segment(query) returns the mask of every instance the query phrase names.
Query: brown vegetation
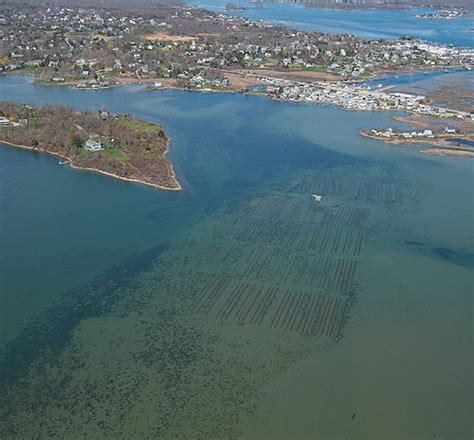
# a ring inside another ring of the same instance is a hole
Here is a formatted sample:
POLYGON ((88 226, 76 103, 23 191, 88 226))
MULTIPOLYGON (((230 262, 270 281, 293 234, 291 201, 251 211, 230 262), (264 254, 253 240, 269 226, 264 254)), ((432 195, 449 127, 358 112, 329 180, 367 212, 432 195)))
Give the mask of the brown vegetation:
POLYGON ((155 33, 143 35, 143 38, 149 41, 164 41, 179 42, 183 42, 192 41, 197 39, 197 37, 192 36, 176 35, 172 35, 168 34, 165 32, 155 32, 155 33))
POLYGON ((179 190, 181 187, 175 176, 172 165, 166 158, 169 140, 160 126, 152 123, 139 120, 129 116, 117 115, 102 111, 97 113, 81 112, 62 107, 52 107, 38 108, 10 103, 0 103, 0 112, 15 125, 0 128, 0 141, 28 149, 45 152, 67 158, 73 167, 92 170, 126 180, 170 190, 179 190), (89 151, 84 148, 85 142, 91 138, 102 145, 101 151, 89 151))
POLYGON ((281 70, 265 69, 236 69, 234 72, 242 75, 267 76, 279 78, 296 81, 309 81, 307 82, 316 81, 339 81, 343 78, 341 76, 333 73, 327 72, 297 70, 279 69, 281 70))

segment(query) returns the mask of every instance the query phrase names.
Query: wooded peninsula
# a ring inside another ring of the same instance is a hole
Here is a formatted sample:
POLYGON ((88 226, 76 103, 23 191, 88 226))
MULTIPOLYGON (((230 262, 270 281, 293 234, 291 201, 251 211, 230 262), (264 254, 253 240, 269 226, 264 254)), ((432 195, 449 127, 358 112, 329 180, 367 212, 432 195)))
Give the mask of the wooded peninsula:
POLYGON ((93 112, 76 111, 72 109, 61 107, 39 107, 2 102, 0 106, 0 142, 12 146, 55 155, 63 159, 60 163, 69 165, 73 168, 98 172, 113 177, 162 189, 178 191, 182 188, 176 177, 172 164, 166 157, 170 142, 161 126, 126 115, 121 115, 105 111, 93 112))

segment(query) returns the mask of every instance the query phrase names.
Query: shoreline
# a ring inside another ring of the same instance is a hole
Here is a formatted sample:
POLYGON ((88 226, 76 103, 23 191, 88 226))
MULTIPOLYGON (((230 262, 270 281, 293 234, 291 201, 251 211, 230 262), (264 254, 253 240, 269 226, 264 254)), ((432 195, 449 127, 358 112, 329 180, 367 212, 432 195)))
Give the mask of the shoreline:
POLYGON ((346 78, 332 72, 316 72, 301 70, 280 71, 272 69, 237 69, 233 71, 229 69, 222 69, 223 73, 243 78, 252 77, 256 81, 242 81, 248 85, 236 86, 231 86, 227 89, 211 89, 192 87, 185 87, 174 84, 178 81, 173 78, 152 77, 146 78, 137 78, 132 75, 125 74, 112 77, 113 84, 100 87, 76 87, 84 80, 70 80, 62 82, 55 82, 40 79, 38 73, 18 71, 17 70, 0 72, 0 76, 19 75, 31 77, 36 86, 69 87, 81 91, 98 91, 133 85, 151 85, 156 82, 162 82, 162 86, 155 89, 160 90, 174 90, 197 91, 205 90, 222 92, 245 93, 252 92, 245 87, 264 84, 259 77, 270 77, 277 80, 285 80, 302 82, 310 84, 314 82, 327 82, 327 83, 356 85, 371 81, 383 80, 390 76, 407 75, 419 73, 436 73, 442 71, 449 74, 468 72, 472 69, 464 66, 405 66, 396 70, 388 69, 380 69, 366 77, 354 79, 346 78), (291 76, 299 78, 290 79, 291 76))
POLYGON ((383 69, 371 76, 359 81, 359 79, 353 82, 364 82, 369 80, 373 80, 384 79, 388 76, 407 75, 415 73, 426 73, 430 74, 442 71, 447 74, 461 73, 471 71, 465 66, 424 66, 419 68, 406 66, 408 67, 398 69, 398 70, 383 69))
MULTIPOLYGON (((388 76, 407 75, 415 73, 434 73, 445 70, 447 74, 452 73, 459 73, 470 70, 465 66, 405 66, 396 70, 388 69, 380 69, 364 78, 350 79, 331 72, 316 72, 301 70, 280 71, 272 69, 236 69, 235 71, 223 69, 224 73, 245 78, 250 76, 256 79, 256 85, 261 84, 259 76, 268 76, 275 79, 305 82, 309 84, 320 81, 338 84, 358 84, 370 81, 383 80, 388 76), (290 79, 291 75, 298 78, 290 79), (281 76, 277 75, 281 72, 281 76)), ((38 73, 33 72, 13 71, 0 72, 0 75, 22 75, 31 77, 35 85, 59 87, 70 87, 79 90, 89 91, 94 90, 103 90, 132 85, 147 85, 157 82, 165 83, 159 89, 165 90, 169 89, 197 91, 204 90, 204 88, 188 87, 184 87, 173 84, 177 80, 173 78, 152 77, 148 78, 137 78, 132 75, 119 75, 111 78, 114 82, 114 84, 98 87, 76 87, 84 82, 83 80, 69 80, 62 82, 53 82, 49 80, 41 80, 38 73)), ((232 86, 226 90, 220 90, 208 89, 214 91, 242 93, 248 93, 243 91, 244 87, 232 86)))
MULTIPOLYGON (((0 143, 15 148, 43 154, 46 154, 64 159, 67 161, 66 165, 75 170, 92 172, 123 181, 131 183, 135 183, 163 190, 176 192, 183 190, 183 188, 177 179, 172 164, 171 165, 171 170, 173 179, 176 183, 177 187, 168 187, 136 179, 129 178, 121 176, 102 170, 95 168, 78 166, 73 164, 72 159, 59 153, 49 151, 43 148, 39 148, 31 147, 6 141, 5 141, 0 138, 0 143)), ((170 140, 168 140, 165 155, 168 153, 169 149, 170 140)))
POLYGON ((439 148, 433 149, 425 149, 419 150, 419 153, 426 155, 430 155, 444 157, 452 157, 465 158, 469 159, 474 158, 474 152, 472 152, 461 150, 455 150, 439 148))
MULTIPOLYGON (((435 142, 430 142, 429 139, 395 139, 391 140, 380 137, 364 132, 364 130, 360 130, 359 135, 363 137, 380 141, 393 146, 410 147, 420 145, 430 145, 434 148, 427 148, 418 150, 420 154, 435 155, 445 157, 450 156, 466 158, 474 158, 474 150, 467 148, 462 148, 449 145, 449 141, 445 144, 437 143, 435 138, 435 142)), ((438 139, 437 141, 441 142, 446 139, 438 139)))

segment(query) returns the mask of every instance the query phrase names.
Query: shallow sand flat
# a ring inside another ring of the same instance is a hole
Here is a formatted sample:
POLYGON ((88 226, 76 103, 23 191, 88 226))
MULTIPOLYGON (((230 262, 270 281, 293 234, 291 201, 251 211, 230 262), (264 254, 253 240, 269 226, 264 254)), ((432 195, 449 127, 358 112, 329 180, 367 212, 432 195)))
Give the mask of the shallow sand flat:
POLYGON ((419 151, 423 154, 429 155, 450 156, 456 157, 473 158, 474 156, 474 150, 473 152, 469 151, 457 150, 453 149, 433 148, 435 149, 424 149, 419 151))

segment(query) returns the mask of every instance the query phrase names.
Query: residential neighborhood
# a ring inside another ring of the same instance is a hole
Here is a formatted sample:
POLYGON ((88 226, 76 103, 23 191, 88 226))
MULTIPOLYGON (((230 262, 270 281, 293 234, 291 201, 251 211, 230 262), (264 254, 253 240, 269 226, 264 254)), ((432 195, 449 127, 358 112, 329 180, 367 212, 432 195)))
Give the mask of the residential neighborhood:
POLYGON ((472 113, 430 105, 425 96, 379 90, 373 90, 367 86, 341 83, 316 82, 310 83, 295 82, 267 77, 262 77, 261 80, 268 83, 270 92, 277 98, 291 101, 316 102, 336 105, 348 110, 367 111, 401 111, 439 118, 471 119, 472 113))
POLYGON ((117 9, 17 6, 7 3, 0 17, 0 73, 16 72, 33 73, 42 80, 60 84, 73 82, 78 88, 100 88, 113 86, 119 77, 128 76, 141 80, 156 78, 172 78, 184 87, 199 88, 204 86, 229 87, 223 69, 270 69, 280 72, 300 71, 320 75, 331 74, 341 80, 360 80, 381 71, 400 71, 413 69, 467 67, 474 63, 474 51, 429 43, 407 37, 396 40, 369 40, 345 34, 332 35, 273 26, 263 21, 238 18, 211 12, 195 7, 160 6, 135 12, 130 8, 117 9))

